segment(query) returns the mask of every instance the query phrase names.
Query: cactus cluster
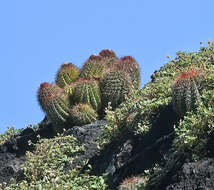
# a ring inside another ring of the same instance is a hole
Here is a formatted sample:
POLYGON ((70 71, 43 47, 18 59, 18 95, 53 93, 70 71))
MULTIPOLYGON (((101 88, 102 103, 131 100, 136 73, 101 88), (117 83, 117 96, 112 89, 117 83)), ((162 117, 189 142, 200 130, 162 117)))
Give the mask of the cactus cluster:
POLYGON ((46 82, 41 84, 38 93, 38 101, 42 109, 51 122, 61 127, 61 123, 69 127, 76 125, 83 125, 94 121, 103 114, 104 110, 109 104, 110 102, 113 109, 117 107, 133 90, 139 88, 140 80, 140 71, 139 66, 135 60, 135 59, 129 56, 123 57, 119 59, 112 50, 104 49, 97 55, 91 55, 85 62, 82 68, 79 69, 71 63, 62 64, 56 75, 55 84, 51 84, 46 82))
POLYGON ((201 97, 201 92, 203 88, 205 80, 205 76, 203 72, 200 70, 196 69, 192 69, 182 73, 177 77, 172 86, 172 101, 174 110, 176 111, 178 115, 183 116, 187 111, 191 111, 195 109, 201 102, 202 104, 201 97))

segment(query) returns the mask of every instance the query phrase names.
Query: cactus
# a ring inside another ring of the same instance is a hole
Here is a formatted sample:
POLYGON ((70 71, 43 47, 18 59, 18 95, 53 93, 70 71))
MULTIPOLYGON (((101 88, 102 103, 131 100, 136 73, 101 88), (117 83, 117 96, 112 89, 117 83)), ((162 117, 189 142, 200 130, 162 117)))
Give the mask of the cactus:
POLYGON ((127 178, 124 180, 123 181, 119 186, 118 190, 134 190, 138 189, 139 185, 144 184, 146 180, 144 177, 136 176, 127 178))
POLYGON ((97 81, 96 80, 92 80, 80 78, 76 83, 73 92, 72 99, 74 102, 75 103, 86 103, 91 105, 94 110, 99 111, 101 107, 101 100, 100 89, 97 81))
POLYGON ((201 102, 200 94, 204 84, 205 78, 204 74, 200 70, 192 69, 185 72, 181 73, 175 81, 172 86, 172 101, 174 110, 176 111, 178 115, 182 116, 188 111, 194 110, 201 102))
POLYGON ((106 68, 108 68, 114 65, 118 59, 114 51, 107 49, 102 50, 99 54, 102 58, 103 62, 104 61, 106 68))
POLYGON ((78 104, 74 105, 74 106, 71 111, 71 116, 72 124, 75 125, 81 126, 96 121, 98 116, 97 113, 90 105, 86 104, 78 104))
POLYGON ((130 56, 125 56, 121 58, 120 58, 118 62, 115 65, 116 68, 120 70, 122 70, 130 75, 131 78, 135 89, 138 89, 140 86, 140 69, 138 64, 134 58, 130 56))
POLYGON ((38 100, 41 107, 46 114, 48 119, 54 124, 56 124, 56 125, 65 123, 70 117, 71 108, 70 105, 68 97, 63 91, 63 89, 62 89, 56 85, 51 84, 46 82, 45 82, 41 84, 39 89, 38 92, 38 100))
POLYGON ((105 72, 105 65, 103 61, 101 56, 99 55, 91 55, 89 58, 84 64, 80 74, 80 78, 87 78, 94 79, 92 78, 99 79, 105 72))
POLYGON ((104 49, 97 55, 91 55, 84 64, 82 69, 80 70, 71 63, 64 63, 58 71, 55 79, 56 85, 45 83, 41 83, 38 93, 38 100, 43 110, 46 114, 49 120, 56 124, 71 123, 75 120, 82 124, 90 121, 97 117, 97 113, 102 114, 105 107, 107 107, 109 102, 110 102, 113 109, 114 109, 125 100, 126 96, 130 94, 134 88, 139 88, 140 76, 139 66, 133 57, 128 56, 124 57, 119 60, 113 50, 104 49))
POLYGON ((80 74, 80 78, 87 78, 94 79, 92 78, 99 79, 108 71, 111 66, 115 64, 118 59, 116 56, 116 54, 111 50, 105 49, 107 50, 103 50, 98 54, 100 55, 91 55, 87 61, 84 64, 80 74))
POLYGON ((80 72, 78 68, 71 63, 64 63, 64 65, 63 63, 57 73, 56 78, 56 83, 59 87, 64 88, 66 86, 71 84, 71 83, 76 81, 78 77, 80 72))
POLYGON ((106 73, 103 77, 100 82, 101 95, 101 99, 103 108, 104 108, 109 105, 107 104, 110 102, 113 109, 117 107, 120 103, 124 101, 127 95, 128 96, 130 94, 133 89, 133 86, 130 77, 125 72, 118 70, 111 70, 110 72, 106 73))

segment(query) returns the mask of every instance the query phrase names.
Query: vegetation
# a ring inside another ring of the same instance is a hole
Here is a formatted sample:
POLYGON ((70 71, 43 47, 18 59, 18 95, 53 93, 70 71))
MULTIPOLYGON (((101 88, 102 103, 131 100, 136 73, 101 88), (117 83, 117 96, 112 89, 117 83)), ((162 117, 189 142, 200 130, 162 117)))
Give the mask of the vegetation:
MULTIPOLYGON (((171 60, 152 75, 152 81, 148 83, 141 89, 137 89, 139 82, 139 75, 138 71, 139 67, 132 67, 138 70, 129 69, 126 71, 129 75, 123 78, 121 77, 117 80, 116 76, 119 76, 119 70, 115 69, 105 73, 103 68, 114 63, 118 59, 112 51, 104 50, 97 56, 88 59, 80 72, 80 76, 86 77, 90 76, 90 80, 101 81, 100 87, 101 95, 101 103, 107 107, 105 119, 109 121, 104 130, 104 137, 98 141, 100 149, 122 135, 126 131, 130 131, 136 135, 146 136, 151 130, 162 110, 167 107, 174 107, 176 118, 173 128, 174 138, 169 154, 162 165, 158 165, 158 163, 151 168, 144 171, 141 176, 132 177, 128 178, 122 182, 119 188, 120 190, 137 188, 146 190, 158 188, 161 180, 174 165, 181 156, 187 157, 191 160, 195 161, 210 155, 207 149, 210 138, 214 138, 214 43, 208 41, 208 47, 203 47, 197 52, 178 52, 176 58, 171 60), (112 100, 108 91, 115 91, 120 94, 112 100), (96 65, 101 60, 101 66, 96 70, 93 66, 93 60, 96 60, 96 65), (109 87, 114 80, 118 81, 116 86, 109 87), (129 94, 127 92, 135 86, 135 87, 129 94), (103 66, 105 60, 107 64, 103 66), (81 73, 84 69, 85 74, 81 73), (125 89, 121 90, 122 85, 125 89), (123 79, 123 83, 119 82, 123 79), (107 96, 107 100, 103 101, 107 96)), ((25 179, 19 182, 12 180, 10 184, 5 187, 6 190, 18 189, 59 189, 92 190, 109 189, 108 184, 108 176, 95 176, 90 173, 90 166, 84 173, 81 165, 72 166, 75 159, 85 151, 84 145, 80 145, 74 137, 59 135, 51 139, 40 139, 33 152, 27 152, 24 170, 25 179)), ((78 103, 88 103, 90 109, 94 108, 94 113, 85 109, 76 114, 76 119, 81 115, 91 114, 93 119, 97 103, 91 104, 93 98, 90 98, 84 102, 78 100, 78 103)), ((10 130, 3 135, 1 135, 0 143, 11 136, 10 130)), ((89 96, 94 96, 93 91, 98 97, 95 87, 84 87, 84 91, 90 88, 91 92, 89 96)), ((74 88, 70 87, 71 95, 74 88)), ((127 61, 133 59, 122 58, 127 61)), ((161 125, 157 127, 166 127, 161 125)))
POLYGON ((77 118, 77 115, 73 116, 72 113, 82 113, 72 111, 77 104, 89 104, 88 108, 92 107, 101 117, 105 108, 110 101, 116 109, 116 107, 125 100, 125 96, 129 95, 134 88, 138 89, 140 81, 140 73, 139 66, 135 60, 129 56, 120 59, 120 62, 112 50, 103 50, 97 55, 91 55, 88 60, 84 63, 83 67, 80 71, 76 66, 71 63, 62 64, 56 75, 56 85, 45 82, 41 84, 38 93, 38 100, 41 107, 50 121, 55 124, 56 131, 62 131, 62 128, 68 128, 72 127, 72 124, 81 125, 93 122, 95 117, 89 117, 83 121, 79 119, 74 121, 73 118, 77 118))
POLYGON ((26 157, 26 162, 24 168, 25 180, 18 183, 14 180, 12 180, 10 185, 5 187, 5 190, 15 190, 13 189, 21 190, 36 189, 34 190, 47 189, 54 189, 81 190, 92 189, 90 190, 106 189, 107 187, 102 177, 89 175, 87 172, 83 173, 80 173, 81 166, 76 165, 76 167, 72 169, 71 166, 75 159, 82 154, 84 150, 84 146, 80 146, 75 138, 71 136, 63 136, 59 135, 54 138, 50 139, 41 139, 36 145, 35 152, 27 152, 26 157))
POLYGON ((156 121, 157 116, 160 114, 160 110, 167 106, 173 106, 173 100, 178 105, 178 100, 181 102, 185 102, 181 109, 176 109, 177 113, 178 122, 175 123, 174 128, 175 136, 170 154, 165 166, 158 169, 152 169, 145 175, 149 178, 148 182, 143 189, 151 189, 158 186, 161 180, 171 168, 179 156, 185 156, 194 161, 195 161, 210 155, 207 149, 210 138, 213 138, 214 126, 214 106, 213 102, 214 86, 214 44, 208 41, 208 47, 202 47, 199 52, 178 52, 176 58, 171 60, 152 75, 152 81, 147 84, 141 89, 137 91, 114 111, 108 108, 106 118, 110 121, 108 126, 105 131, 106 139, 100 141, 100 144, 108 143, 122 134, 125 130, 129 130, 137 134, 145 135, 149 132, 156 121), (176 82, 181 79, 190 81, 182 81, 178 89, 179 93, 183 93, 181 95, 173 91, 177 90, 176 82), (176 101, 172 99, 174 92, 174 96, 179 96, 176 101), (194 102, 192 108, 187 101, 194 102))

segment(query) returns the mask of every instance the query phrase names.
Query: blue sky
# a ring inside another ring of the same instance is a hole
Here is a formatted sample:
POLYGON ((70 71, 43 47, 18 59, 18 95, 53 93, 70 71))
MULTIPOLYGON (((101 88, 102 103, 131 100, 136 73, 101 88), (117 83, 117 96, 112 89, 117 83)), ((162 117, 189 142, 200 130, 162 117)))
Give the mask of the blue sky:
POLYGON ((39 85, 43 82, 53 82, 55 77, 56 72, 62 63, 70 61, 80 67, 89 56, 107 48, 114 50, 119 56, 131 55, 137 60, 141 68, 141 87, 150 80, 150 75, 167 62, 167 55, 174 57, 177 51, 197 51, 200 47, 200 42, 205 42, 209 40, 214 40, 213 10, 214 4, 214 0, 164 0, 160 1, 156 0, 110 0, 106 1, 94 0, 87 1, 80 0, 76 1, 72 0, 21 0, 7 1, 5 0, 0 2, 0 63, 1 67, 0 72, 0 81, 1 87, 0 102, 0 133, 6 130, 8 126, 15 126, 15 128, 23 128, 27 125, 37 123, 43 119, 44 115, 38 104, 36 96, 39 85))

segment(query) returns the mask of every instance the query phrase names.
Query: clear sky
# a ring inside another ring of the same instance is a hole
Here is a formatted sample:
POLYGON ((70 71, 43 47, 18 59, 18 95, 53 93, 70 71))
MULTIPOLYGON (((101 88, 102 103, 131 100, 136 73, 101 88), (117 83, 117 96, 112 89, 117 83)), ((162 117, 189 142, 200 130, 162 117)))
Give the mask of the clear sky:
POLYGON ((105 1, 97 0, 14 0, 1 0, 0 5, 0 63, 1 67, 0 72, 0 83, 1 87, 0 100, 0 133, 6 130, 7 126, 15 126, 15 128, 23 128, 28 124, 34 124, 39 122, 44 118, 44 114, 39 107, 36 96, 39 85, 43 82, 53 82, 55 77, 56 72, 62 63, 70 61, 80 67, 89 56, 107 48, 114 50, 119 56, 131 55, 137 60, 141 68, 141 87, 150 80, 150 75, 167 62, 167 55, 174 57, 177 51, 197 51, 200 47, 200 42, 205 42, 209 40, 214 40, 214 14, 213 10, 214 6, 214 0, 107 0, 105 1))

